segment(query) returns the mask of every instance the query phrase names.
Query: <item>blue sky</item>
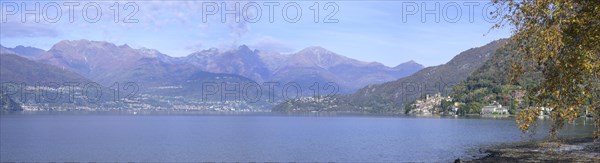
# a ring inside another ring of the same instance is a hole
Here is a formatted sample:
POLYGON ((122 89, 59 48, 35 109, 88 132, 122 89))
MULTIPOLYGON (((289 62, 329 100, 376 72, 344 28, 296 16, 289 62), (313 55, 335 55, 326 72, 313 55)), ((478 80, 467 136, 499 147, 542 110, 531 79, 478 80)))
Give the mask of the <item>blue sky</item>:
POLYGON ((510 37, 510 29, 490 29, 495 19, 486 19, 485 13, 493 10, 488 1, 314 1, 307 0, 294 1, 169 1, 90 1, 70 3, 66 4, 62 1, 28 1, 24 3, 17 1, 1 1, 0 43, 4 46, 11 47, 18 45, 34 46, 47 50, 58 41, 83 39, 113 42, 118 45, 127 44, 135 48, 147 47, 172 56, 184 56, 193 52, 214 47, 223 49, 235 47, 244 44, 257 49, 267 51, 275 51, 286 54, 295 52, 309 46, 320 46, 342 55, 364 61, 374 61, 393 66, 411 60, 429 66, 443 64, 462 51, 485 44, 493 40, 510 37), (223 6, 234 11, 236 2, 239 7, 231 14, 226 14, 222 21, 223 6), (23 7, 33 12, 38 14, 24 14, 23 7), (268 7, 276 4, 274 7, 272 16, 268 7), (235 14, 239 15, 240 21, 235 21, 235 14), (97 14, 96 7, 100 8, 102 14, 97 14), (115 2, 119 5, 117 15, 116 11, 115 2), (35 9, 35 3, 39 3, 39 9, 35 9), (130 19, 124 20, 127 15, 131 15, 130 19), (37 15, 41 21, 34 21, 37 15), (301 17, 296 17, 296 13, 301 13, 301 17), (316 23, 314 15, 319 15, 316 23), (440 21, 434 20, 437 15, 440 21), (116 14, 119 19, 115 22, 116 14), (67 7, 74 6, 72 10, 67 7), (300 8, 301 12, 295 9, 300 8))

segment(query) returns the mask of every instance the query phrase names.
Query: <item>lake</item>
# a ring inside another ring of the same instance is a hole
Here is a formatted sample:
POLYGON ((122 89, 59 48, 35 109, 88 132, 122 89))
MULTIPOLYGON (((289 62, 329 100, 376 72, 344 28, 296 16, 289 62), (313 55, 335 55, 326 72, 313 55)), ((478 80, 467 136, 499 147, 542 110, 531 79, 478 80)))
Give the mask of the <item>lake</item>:
MULTIPOLYGON (((41 161, 45 162, 52 161, 111 162, 116 161, 175 162, 206 161, 223 162, 246 161, 313 162, 348 162, 451 161, 457 158, 470 158, 482 154, 478 151, 482 146, 526 140, 528 137, 522 138, 512 119, 449 118, 430 118, 379 116, 321 116, 262 114, 225 115, 215 114, 164 114, 96 113, 41 112, 5 113, 0 116, 0 161, 41 161)), ((593 131, 593 120, 579 119, 575 125, 567 125, 563 132, 568 132, 570 136, 590 135, 593 131)), ((550 121, 542 120, 535 137, 540 138, 544 136, 550 121)))

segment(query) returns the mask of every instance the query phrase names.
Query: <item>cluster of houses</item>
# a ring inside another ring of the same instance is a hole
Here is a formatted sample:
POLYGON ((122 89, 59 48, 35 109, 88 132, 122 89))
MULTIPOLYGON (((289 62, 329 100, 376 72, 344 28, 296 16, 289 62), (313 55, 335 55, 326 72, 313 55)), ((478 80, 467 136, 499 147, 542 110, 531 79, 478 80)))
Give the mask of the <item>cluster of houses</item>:
MULTIPOLYGON (((417 99, 413 105, 413 109, 408 113, 411 114, 426 115, 437 114, 442 110, 441 105, 442 101, 454 101, 450 96, 443 96, 439 93, 432 95, 428 95, 423 99, 417 99)), ((493 101, 488 105, 481 108, 480 115, 509 115, 509 106, 502 106, 499 102, 493 101)), ((513 99, 517 102, 522 102, 526 94, 524 90, 516 90, 511 93, 513 99)), ((459 107, 459 103, 455 102, 451 109, 449 110, 449 114, 453 115, 457 113, 459 107)), ((542 107, 540 110, 540 116, 544 116, 549 114, 552 110, 552 108, 542 107)), ((590 114, 586 109, 586 116, 590 114)))
MULTIPOLYGON (((439 113, 442 109, 441 107, 442 101, 454 101, 450 96, 443 96, 439 93, 432 95, 426 95, 425 99, 420 99, 416 100, 414 104, 412 104, 413 108, 408 114, 426 115, 430 115, 439 113)), ((506 115, 507 117, 510 113, 509 112, 510 109, 509 106, 502 106, 499 102, 493 101, 488 105, 481 108, 480 115, 485 116, 494 116, 494 117, 498 115, 502 116, 506 115)), ((512 99, 514 99, 516 103, 521 103, 526 95, 526 92, 523 90, 515 90, 511 92, 512 99)), ((550 114, 553 109, 548 107, 541 107, 539 113, 539 118, 544 119, 550 114)), ((456 115, 460 105, 458 102, 454 102, 454 104, 447 113, 451 115, 456 115)), ((588 110, 585 110, 585 114, 582 116, 592 117, 592 113, 588 110)), ((517 108, 514 109, 518 112, 517 108)))
MULTIPOLYGON (((416 100, 413 105, 413 109, 408 113, 411 114, 428 115, 435 114, 441 111, 441 105, 442 101, 454 101, 450 96, 443 96, 439 93, 432 95, 428 95, 423 99, 416 100)), ((509 115, 509 110, 508 106, 503 106, 494 100, 490 105, 482 107, 480 114, 483 115, 509 115)), ((458 110, 458 103, 455 103, 449 111, 449 114, 455 114, 458 110)))
MULTIPOLYGON (((451 97, 447 96, 448 97, 443 96, 442 97, 440 93, 438 93, 432 96, 430 95, 426 95, 425 99, 420 100, 416 100, 413 106, 415 108, 410 111, 410 114, 416 114, 427 115, 434 114, 440 111, 441 109, 440 105, 442 101, 450 101, 454 100, 451 97)), ((455 108, 456 110, 453 109, 454 113, 458 108, 455 108)))

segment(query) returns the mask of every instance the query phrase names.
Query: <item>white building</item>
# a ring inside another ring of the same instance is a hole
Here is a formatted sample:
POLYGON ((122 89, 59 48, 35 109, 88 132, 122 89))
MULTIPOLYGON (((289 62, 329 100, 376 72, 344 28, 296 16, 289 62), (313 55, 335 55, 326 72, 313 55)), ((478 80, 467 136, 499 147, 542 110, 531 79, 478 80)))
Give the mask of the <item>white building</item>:
POLYGON ((499 114, 508 114, 508 107, 503 107, 502 105, 497 103, 498 102, 494 102, 490 105, 486 106, 482 108, 480 114, 482 115, 499 114))

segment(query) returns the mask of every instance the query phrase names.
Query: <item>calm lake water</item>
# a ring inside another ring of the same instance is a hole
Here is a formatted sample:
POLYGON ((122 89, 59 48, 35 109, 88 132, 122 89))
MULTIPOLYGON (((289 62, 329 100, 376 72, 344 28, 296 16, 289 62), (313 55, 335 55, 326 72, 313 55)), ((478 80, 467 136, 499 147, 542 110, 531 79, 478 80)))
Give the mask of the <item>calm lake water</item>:
MULTIPOLYGON (((0 115, 0 161, 85 161, 107 162, 112 161, 160 161, 179 162, 202 161, 228 162, 239 161, 279 161, 283 162, 296 161, 304 162, 317 161, 353 162, 418 161, 451 161, 457 158, 472 158, 482 146, 525 140, 515 126, 515 121, 510 119, 436 118, 346 116, 296 116, 274 115, 216 115, 194 114, 166 114, 134 115, 125 113, 85 113, 81 114, 67 113, 21 113, 0 115)), ((576 125, 569 125, 563 132, 574 133, 568 136, 591 134, 593 129, 592 120, 579 119, 576 125)), ((542 121, 543 125, 537 128, 545 131, 548 121, 542 121)), ((545 132, 539 132, 536 136, 542 138, 545 132)))

